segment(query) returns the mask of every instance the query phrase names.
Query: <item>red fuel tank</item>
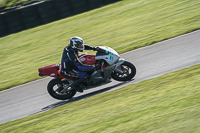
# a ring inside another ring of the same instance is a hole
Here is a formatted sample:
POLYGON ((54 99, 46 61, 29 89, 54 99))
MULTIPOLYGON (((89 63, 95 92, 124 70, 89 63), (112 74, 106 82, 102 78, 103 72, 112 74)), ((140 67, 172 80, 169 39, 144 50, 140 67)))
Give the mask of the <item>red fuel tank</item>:
POLYGON ((87 54, 82 56, 78 59, 84 64, 87 65, 92 65, 97 63, 97 60, 95 59, 96 55, 87 54))

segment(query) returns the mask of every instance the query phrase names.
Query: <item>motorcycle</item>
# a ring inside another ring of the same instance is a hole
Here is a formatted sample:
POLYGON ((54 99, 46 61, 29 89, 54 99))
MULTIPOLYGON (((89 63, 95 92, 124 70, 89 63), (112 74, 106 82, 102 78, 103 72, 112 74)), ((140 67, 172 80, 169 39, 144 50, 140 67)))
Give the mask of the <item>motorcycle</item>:
MULTIPOLYGON (((88 71, 90 78, 83 81, 79 86, 85 90, 93 88, 102 85, 112 82, 111 79, 113 79, 119 81, 130 81, 136 74, 136 70, 135 66, 131 63, 121 58, 120 57, 120 56, 116 51, 109 47, 103 46, 99 46, 98 48, 97 46, 97 51, 96 55, 90 54, 84 54, 79 57, 79 59, 83 64, 88 65, 94 65, 99 67, 95 67, 96 69, 92 71, 88 71)), ((39 76, 45 76, 56 77, 50 81, 47 86, 48 93, 54 98, 60 100, 66 100, 72 98, 76 93, 77 92, 75 88, 70 86, 77 80, 77 77, 63 75, 61 72, 61 65, 57 63, 58 64, 54 64, 42 67, 38 69, 39 73, 39 76)))

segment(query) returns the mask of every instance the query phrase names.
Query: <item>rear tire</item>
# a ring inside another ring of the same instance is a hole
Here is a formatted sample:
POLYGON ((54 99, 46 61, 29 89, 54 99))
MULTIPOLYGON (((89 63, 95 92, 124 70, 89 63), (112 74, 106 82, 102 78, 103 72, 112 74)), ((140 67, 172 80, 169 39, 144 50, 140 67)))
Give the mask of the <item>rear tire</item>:
POLYGON ((66 91, 61 93, 61 92, 64 88, 63 87, 64 83, 65 85, 69 83, 66 81, 64 82, 60 80, 62 79, 55 79, 57 78, 53 79, 48 83, 47 88, 48 93, 54 98, 60 100, 66 100, 71 98, 76 94, 76 90, 75 89, 69 90, 71 91, 66 91))
POLYGON ((132 63, 125 61, 124 62, 124 63, 120 65, 121 69, 124 73, 125 74, 121 74, 119 73, 114 71, 111 75, 111 76, 114 80, 121 81, 128 81, 132 79, 136 74, 136 68, 132 63))

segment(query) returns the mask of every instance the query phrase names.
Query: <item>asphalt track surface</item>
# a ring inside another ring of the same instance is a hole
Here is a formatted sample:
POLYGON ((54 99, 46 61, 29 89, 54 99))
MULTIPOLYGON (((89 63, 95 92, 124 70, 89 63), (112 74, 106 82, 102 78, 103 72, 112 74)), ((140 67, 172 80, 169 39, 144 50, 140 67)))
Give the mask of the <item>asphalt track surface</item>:
POLYGON ((74 98, 66 101, 61 101, 54 99, 47 93, 46 86, 52 78, 48 77, 15 87, 0 92, 0 124, 15 120, 21 118, 44 111, 72 102, 80 100, 102 93, 114 90, 130 84, 134 84, 148 79, 157 77, 164 74, 184 68, 192 66, 200 63, 200 30, 194 32, 186 34, 167 40, 157 43, 153 45, 141 48, 122 54, 121 53, 121 57, 131 62, 135 65, 137 69, 137 73, 133 81, 127 82, 120 82, 114 81, 108 84, 88 90, 84 91, 84 93, 77 93, 74 98))

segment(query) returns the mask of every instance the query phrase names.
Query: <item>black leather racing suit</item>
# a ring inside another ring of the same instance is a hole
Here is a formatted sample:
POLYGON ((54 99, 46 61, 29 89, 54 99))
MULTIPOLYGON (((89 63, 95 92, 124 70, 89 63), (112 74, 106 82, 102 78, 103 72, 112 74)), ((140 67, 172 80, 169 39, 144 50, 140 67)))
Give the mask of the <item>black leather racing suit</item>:
MULTIPOLYGON (((82 64, 79 59, 78 56, 78 50, 76 49, 71 48, 69 44, 68 46, 65 47, 63 51, 61 62, 61 67, 62 65, 61 70, 62 74, 76 77, 83 79, 87 74, 86 70, 87 71, 89 71, 93 69, 93 66, 87 65, 82 64)), ((84 50, 95 50, 95 47, 92 47, 88 45, 84 45, 84 50)))

